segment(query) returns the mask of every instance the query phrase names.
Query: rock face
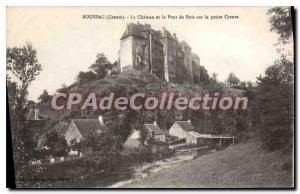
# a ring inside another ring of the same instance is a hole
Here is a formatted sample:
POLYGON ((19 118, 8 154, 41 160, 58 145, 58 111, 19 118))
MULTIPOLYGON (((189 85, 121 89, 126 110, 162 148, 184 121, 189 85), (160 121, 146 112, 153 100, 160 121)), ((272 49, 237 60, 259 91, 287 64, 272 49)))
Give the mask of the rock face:
POLYGON ((195 57, 196 62, 193 66, 192 62, 193 56, 191 48, 186 41, 179 42, 175 34, 172 35, 167 29, 163 27, 162 31, 153 30, 149 24, 140 24, 131 23, 127 25, 126 29, 121 38, 119 53, 119 63, 122 71, 127 71, 131 69, 146 70, 157 76, 161 79, 174 83, 190 82, 190 83, 194 82, 193 76, 199 77, 201 73, 197 70, 200 65, 200 58, 195 57))

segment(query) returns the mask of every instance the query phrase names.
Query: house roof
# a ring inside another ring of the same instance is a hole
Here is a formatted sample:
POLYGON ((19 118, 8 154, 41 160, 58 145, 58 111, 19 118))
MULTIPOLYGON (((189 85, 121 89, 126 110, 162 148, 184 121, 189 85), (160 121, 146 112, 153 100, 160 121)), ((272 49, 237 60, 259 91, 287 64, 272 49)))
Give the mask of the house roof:
POLYGON ((47 132, 54 132, 54 131, 58 133, 60 137, 61 136, 65 136, 64 135, 68 128, 68 123, 66 122, 60 121, 54 125, 55 126, 48 130, 50 131, 47 132))
POLYGON ((224 139, 229 138, 237 138, 234 136, 218 135, 214 134, 200 134, 196 132, 190 131, 192 132, 188 132, 188 133, 197 138, 211 138, 209 139, 214 138, 218 138, 216 139, 222 138, 226 138, 224 139))
POLYGON ((174 122, 176 123, 184 130, 189 132, 190 131, 194 131, 195 129, 195 127, 189 122, 191 121, 178 121, 174 122))
POLYGON ((192 132, 188 132, 188 133, 197 138, 212 138, 213 137, 212 134, 200 134, 196 132, 190 131, 192 132))
POLYGON ((145 128, 147 128, 147 129, 155 132, 155 135, 163 135, 166 133, 156 125, 154 124, 144 124, 145 128))
POLYGON ((94 135, 98 135, 100 133, 104 132, 105 128, 105 126, 100 124, 99 120, 97 119, 74 119, 72 120, 83 137, 93 136, 94 135))

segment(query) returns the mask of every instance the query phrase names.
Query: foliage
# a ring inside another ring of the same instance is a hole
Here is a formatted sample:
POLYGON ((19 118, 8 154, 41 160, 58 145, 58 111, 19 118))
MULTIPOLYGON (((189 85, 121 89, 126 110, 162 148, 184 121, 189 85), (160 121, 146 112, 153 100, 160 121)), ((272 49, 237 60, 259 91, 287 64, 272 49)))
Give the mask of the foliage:
POLYGON ((200 66, 200 83, 203 83, 204 85, 208 84, 209 80, 209 76, 207 71, 204 66, 200 66))
POLYGON ((9 73, 8 76, 8 89, 13 89, 9 91, 8 90, 9 96, 13 98, 10 101, 11 131, 12 129, 12 140, 14 151, 14 158, 16 175, 16 179, 20 180, 24 178, 23 176, 24 168, 28 161, 28 155, 24 149, 24 140, 23 133, 25 126, 25 120, 26 108, 28 100, 28 87, 36 77, 42 69, 40 64, 38 62, 37 56, 37 52, 30 43, 26 43, 26 45, 22 47, 7 48, 6 56, 6 60, 7 70, 17 79, 16 83, 9 82, 9 73))
POLYGON ((83 84, 93 80, 95 80, 96 76, 96 74, 92 71, 88 71, 86 72, 80 71, 78 75, 77 74, 77 79, 79 84, 83 84))
POLYGON ((260 128, 259 133, 261 139, 265 148, 272 150, 292 145, 293 127, 293 115, 294 117, 293 108, 293 73, 292 66, 294 65, 283 57, 280 59, 275 61, 274 65, 268 67, 266 71, 264 76, 260 76, 257 81, 258 85, 255 95, 256 95, 255 100, 252 117, 253 121, 259 123, 260 128))
POLYGON ((51 132, 46 135, 46 139, 45 146, 48 147, 49 151, 53 157, 64 156, 66 156, 67 152, 67 143, 64 137, 63 136, 59 136, 58 132, 54 131, 52 132, 51 132))
POLYGON ((291 8, 289 7, 276 7, 269 9, 267 13, 270 17, 269 21, 271 25, 271 31, 275 31, 279 36, 278 41, 281 43, 285 44, 289 42, 290 37, 291 37, 293 32, 292 29, 292 25, 291 8))
POLYGON ((38 100, 42 103, 46 103, 50 101, 51 97, 47 91, 48 90, 43 90, 43 92, 38 98, 38 100))
POLYGON ((105 53, 98 53, 96 56, 96 61, 88 68, 90 69, 95 73, 97 78, 100 79, 104 78, 107 74, 109 72, 107 71, 112 69, 112 65, 111 63, 104 54, 105 53))
POLYGON ((231 74, 230 72, 227 79, 227 83, 231 84, 233 86, 238 86, 240 84, 240 80, 238 78, 235 74, 231 72, 231 74))
MULTIPOLYGON (((249 100, 252 99, 250 113, 251 124, 254 129, 255 127, 264 148, 271 150, 282 148, 291 148, 292 146, 294 109, 293 110, 294 80, 294 68, 293 70, 294 63, 287 59, 285 55, 283 55, 273 63, 274 64, 267 68, 264 76, 258 76, 257 81, 258 87, 253 89, 249 90, 249 100)), ((269 10, 267 14, 270 15, 271 31, 275 31, 279 36, 279 43, 287 44, 292 36, 292 21, 290 8, 276 7, 269 10)))

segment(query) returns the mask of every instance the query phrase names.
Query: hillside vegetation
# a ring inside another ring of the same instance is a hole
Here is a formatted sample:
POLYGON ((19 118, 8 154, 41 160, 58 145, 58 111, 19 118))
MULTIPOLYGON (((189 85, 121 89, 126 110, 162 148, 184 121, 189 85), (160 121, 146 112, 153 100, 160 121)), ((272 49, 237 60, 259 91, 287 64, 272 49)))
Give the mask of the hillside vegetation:
MULTIPOLYGON (((186 120, 191 119, 192 124, 202 133, 224 133, 235 135, 241 135, 246 128, 247 122, 246 118, 247 114, 246 110, 232 111, 224 111, 214 110, 206 111, 200 110, 194 111, 190 110, 180 111, 172 109, 173 110, 152 110, 152 111, 143 109, 138 111, 130 110, 125 111, 111 110, 103 111, 99 110, 95 111, 83 110, 77 109, 79 110, 71 110, 56 111, 57 113, 64 112, 60 118, 62 120, 68 120, 72 118, 98 118, 98 114, 108 114, 112 120, 116 121, 118 119, 118 125, 126 124, 125 128, 135 128, 139 130, 144 123, 149 123, 156 120, 160 127, 167 131, 176 120, 186 120), (122 119, 117 118, 118 116, 122 115, 122 119)), ((218 92, 222 95, 235 96, 241 96, 246 91, 239 89, 230 88, 221 83, 213 82, 207 85, 186 83, 180 84, 175 84, 166 82, 147 72, 133 71, 123 72, 121 74, 109 75, 102 79, 98 79, 85 82, 84 83, 76 82, 68 87, 59 89, 58 91, 67 93, 76 92, 87 95, 93 93, 101 97, 108 96, 112 92, 115 97, 129 97, 136 93, 144 93, 148 96, 161 96, 163 92, 172 92, 176 95, 193 96, 208 94, 212 96, 214 92, 218 92)))
POLYGON ((182 187, 199 188, 224 188, 222 187, 237 188, 254 187, 261 188, 276 187, 274 188, 293 187, 293 167, 291 154, 288 154, 282 150, 278 150, 273 152, 264 151, 256 141, 246 143, 231 146, 221 151, 202 156, 191 161, 188 161, 172 168, 163 170, 154 174, 125 186, 125 187, 170 188, 182 187))

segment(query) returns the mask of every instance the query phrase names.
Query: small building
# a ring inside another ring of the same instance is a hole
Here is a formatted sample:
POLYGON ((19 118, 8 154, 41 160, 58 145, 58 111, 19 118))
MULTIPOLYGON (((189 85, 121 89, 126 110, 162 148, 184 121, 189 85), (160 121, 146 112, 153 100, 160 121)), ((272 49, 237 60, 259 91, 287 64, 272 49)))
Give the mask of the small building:
POLYGON ((149 136, 150 137, 151 137, 157 140, 164 142, 166 141, 166 134, 163 130, 158 127, 160 126, 158 126, 156 121, 155 120, 153 124, 145 124, 143 125, 144 129, 148 132, 149 136))
POLYGON ((209 142, 209 140, 218 138, 220 137, 215 135, 209 134, 200 134, 196 132, 192 131, 190 132, 188 132, 187 143, 198 144, 208 144, 209 142))
MULTIPOLYGON (((106 126, 104 125, 102 116, 99 116, 99 119, 72 119, 65 133, 65 138, 67 142, 68 145, 71 145, 75 139, 77 143, 81 142, 90 137, 96 137, 100 135, 106 131, 106 126)), ((77 155, 82 156, 82 152, 85 155, 90 155, 93 153, 93 149, 90 145, 89 147, 82 148, 78 148, 78 150, 75 150, 71 149, 69 153, 71 155, 77 155)))
POLYGON ((78 142, 79 142, 90 136, 95 136, 99 135, 104 132, 105 127, 102 116, 99 116, 99 119, 72 119, 65 134, 65 138, 68 144, 70 144, 72 140, 76 139, 77 141, 78 142))
POLYGON ((226 146, 230 144, 234 144, 235 142, 236 137, 234 136, 230 136, 211 134, 200 134, 196 132, 188 132, 187 143, 194 144, 203 145, 207 145, 213 147, 219 147, 226 146))
POLYGON ((186 121, 176 121, 171 127, 169 131, 169 135, 177 137, 180 139, 184 138, 185 139, 186 139, 191 135, 187 132, 191 132, 195 131, 195 127, 191 124, 190 120, 186 121))

